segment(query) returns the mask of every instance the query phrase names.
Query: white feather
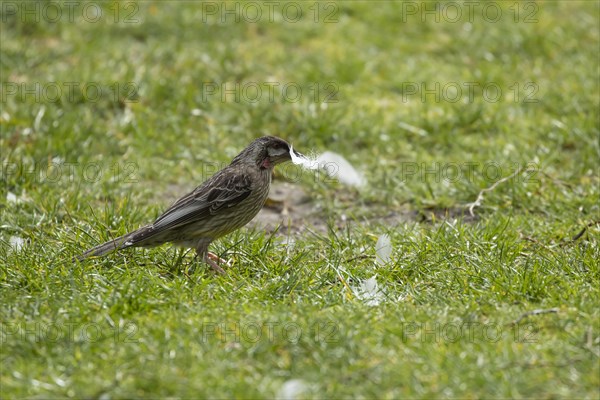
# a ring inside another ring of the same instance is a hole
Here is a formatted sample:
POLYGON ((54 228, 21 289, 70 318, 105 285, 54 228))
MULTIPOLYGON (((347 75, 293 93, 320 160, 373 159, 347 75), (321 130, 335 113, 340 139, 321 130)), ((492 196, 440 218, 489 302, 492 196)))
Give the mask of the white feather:
POLYGON ((391 258, 392 248, 390 237, 386 234, 382 234, 378 239, 376 246, 376 263, 379 265, 383 265, 388 264, 391 258))

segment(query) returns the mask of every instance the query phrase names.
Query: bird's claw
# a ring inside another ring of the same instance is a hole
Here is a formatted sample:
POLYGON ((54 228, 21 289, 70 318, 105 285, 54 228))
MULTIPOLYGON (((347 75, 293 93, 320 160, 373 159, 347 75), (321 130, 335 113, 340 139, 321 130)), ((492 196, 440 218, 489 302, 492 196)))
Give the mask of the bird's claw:
POLYGON ((210 252, 207 252, 205 259, 206 263, 216 272, 220 274, 225 274, 225 270, 219 265, 224 265, 228 267, 230 267, 231 266, 229 262, 221 258, 214 253, 210 252))

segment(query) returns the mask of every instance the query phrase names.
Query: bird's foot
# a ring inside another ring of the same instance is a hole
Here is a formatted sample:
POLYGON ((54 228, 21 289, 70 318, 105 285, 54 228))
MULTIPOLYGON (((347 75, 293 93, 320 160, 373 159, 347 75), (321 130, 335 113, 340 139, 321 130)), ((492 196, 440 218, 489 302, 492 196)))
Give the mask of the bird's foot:
POLYGON ((228 261, 221 258, 219 256, 212 252, 207 252, 207 258, 219 264, 224 264, 228 266, 230 266, 229 262, 228 261))
POLYGON ((210 252, 207 252, 205 259, 206 263, 216 272, 220 274, 225 274, 225 270, 219 265, 224 265, 229 267, 231 265, 226 260, 222 259, 214 253, 210 252))

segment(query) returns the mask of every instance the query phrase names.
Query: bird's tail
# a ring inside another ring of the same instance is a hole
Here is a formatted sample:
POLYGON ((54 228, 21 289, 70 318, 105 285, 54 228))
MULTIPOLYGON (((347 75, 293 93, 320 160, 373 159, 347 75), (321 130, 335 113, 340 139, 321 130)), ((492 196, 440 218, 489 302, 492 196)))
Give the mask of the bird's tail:
POLYGON ((98 256, 102 256, 113 251, 123 249, 129 247, 133 245, 130 241, 130 239, 139 232, 137 231, 132 232, 107 242, 94 247, 86 251, 80 255, 74 258, 74 260, 81 261, 89 257, 98 256))

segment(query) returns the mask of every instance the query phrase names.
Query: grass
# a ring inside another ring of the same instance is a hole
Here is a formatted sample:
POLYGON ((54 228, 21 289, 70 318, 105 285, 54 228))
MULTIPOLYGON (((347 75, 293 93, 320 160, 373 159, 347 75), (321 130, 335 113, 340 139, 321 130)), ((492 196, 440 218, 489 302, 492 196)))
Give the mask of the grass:
POLYGON ((461 2, 462 17, 454 23, 451 3, 439 2, 437 14, 423 14, 434 2, 328 2, 302 3, 303 17, 297 22, 279 6, 252 23, 249 7, 263 3, 239 2, 240 18, 220 17, 224 4, 188 2, 90 3, 103 7, 98 23, 77 7, 71 23, 65 7, 59 22, 50 22, 42 2, 27 2, 40 17, 36 23, 19 3, 3 1, 1 48, 2 109, 0 113, 2 170, 0 243, 1 397, 151 398, 162 397, 440 398, 599 398, 600 380, 598 198, 599 176, 598 3, 579 1, 497 3, 503 16, 494 23, 476 7, 472 20, 461 2), (256 137, 271 133, 289 140, 301 152, 337 151, 365 174, 368 184, 358 189, 286 165, 275 178, 303 187, 315 209, 288 246, 281 235, 247 227, 215 243, 212 249, 235 263, 223 277, 199 267, 189 277, 179 272, 194 262, 191 254, 166 246, 149 250, 130 250, 81 264, 65 261, 82 250, 151 221, 172 201, 208 177, 256 137), (375 264, 376 241, 385 232, 394 246, 389 264, 375 264), (368 305, 356 287, 376 275, 379 305, 368 305), (468 207, 483 189, 527 166, 531 167, 487 191, 471 217, 468 207), (238 83, 239 101, 221 91, 238 83), (264 91, 255 102, 250 91, 255 83, 264 91), (326 221, 327 230, 310 229, 316 220, 326 221), (303 91, 294 102, 292 88, 303 91))

